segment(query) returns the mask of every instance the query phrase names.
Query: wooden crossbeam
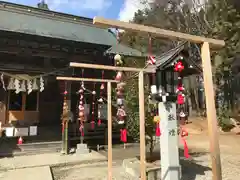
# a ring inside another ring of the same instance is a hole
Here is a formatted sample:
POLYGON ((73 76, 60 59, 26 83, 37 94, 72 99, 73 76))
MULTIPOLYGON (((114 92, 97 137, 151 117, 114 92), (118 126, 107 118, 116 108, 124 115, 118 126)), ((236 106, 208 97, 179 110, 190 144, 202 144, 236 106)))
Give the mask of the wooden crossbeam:
POLYGON ((95 69, 108 70, 115 71, 119 71, 136 72, 141 72, 141 71, 145 72, 150 73, 154 72, 156 70, 150 69, 145 69, 129 67, 120 67, 110 66, 95 64, 78 63, 74 62, 70 62, 70 67, 86 68, 95 69))
POLYGON ((94 25, 100 26, 106 28, 111 28, 109 27, 116 28, 136 32, 138 32, 155 35, 156 36, 163 37, 171 39, 179 39, 196 43, 202 43, 207 42, 209 43, 211 47, 218 48, 225 46, 225 42, 222 40, 220 40, 209 38, 193 35, 167 30, 153 27, 142 25, 132 23, 122 22, 122 21, 106 19, 101 17, 94 17, 93 22, 94 25))
POLYGON ((113 83, 117 83, 120 81, 108 79, 100 79, 86 78, 69 77, 56 77, 57 80, 70 81, 77 81, 92 82, 100 82, 98 83, 107 82, 105 83, 109 82, 113 83))

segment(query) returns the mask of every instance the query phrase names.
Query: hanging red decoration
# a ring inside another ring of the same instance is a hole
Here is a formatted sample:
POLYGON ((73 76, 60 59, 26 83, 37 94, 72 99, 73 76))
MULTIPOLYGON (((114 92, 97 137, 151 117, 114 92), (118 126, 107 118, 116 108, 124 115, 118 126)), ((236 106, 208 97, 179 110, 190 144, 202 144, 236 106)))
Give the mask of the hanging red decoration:
POLYGON ((156 63, 156 59, 152 54, 152 39, 150 35, 149 36, 149 42, 148 47, 149 45, 148 49, 149 53, 148 51, 149 55, 148 58, 148 62, 146 63, 153 65, 157 64, 156 63))
POLYGON ((177 93, 181 91, 184 91, 185 89, 182 84, 179 84, 176 91, 177 93))
POLYGON ((189 149, 185 138, 184 137, 188 136, 188 132, 182 127, 180 127, 180 137, 184 147, 184 154, 185 158, 189 158, 190 157, 189 153, 189 149))
POLYGON ((184 154, 185 158, 189 158, 190 157, 189 153, 189 149, 186 142, 185 138, 181 137, 182 142, 184 147, 184 154))
POLYGON ((148 64, 155 65, 156 64, 156 60, 154 56, 149 56, 148 59, 148 64))
MULTIPOLYGON (((78 90, 79 94, 79 99, 78 114, 78 120, 80 121, 79 123, 80 127, 79 125, 79 130, 81 134, 82 138, 84 135, 84 123, 86 120, 85 114, 84 99, 84 92, 85 88, 84 86, 84 82, 82 81, 80 85, 79 92, 78 90)), ((84 76, 84 71, 82 68, 82 79, 84 76)))
POLYGON ((180 71, 184 70, 184 66, 181 61, 180 61, 176 63, 174 69, 176 72, 182 72, 180 71))
POLYGON ((157 137, 161 136, 161 132, 159 123, 156 123, 156 127, 155 132, 157 137))
POLYGON ((185 98, 183 94, 178 94, 177 97, 177 104, 181 105, 184 104, 185 100, 185 98))
POLYGON ((98 126, 102 125, 101 124, 101 119, 98 119, 98 126))
POLYGON ((120 131, 121 137, 120 138, 122 142, 126 143, 127 141, 127 130, 125 129, 121 129, 120 131))

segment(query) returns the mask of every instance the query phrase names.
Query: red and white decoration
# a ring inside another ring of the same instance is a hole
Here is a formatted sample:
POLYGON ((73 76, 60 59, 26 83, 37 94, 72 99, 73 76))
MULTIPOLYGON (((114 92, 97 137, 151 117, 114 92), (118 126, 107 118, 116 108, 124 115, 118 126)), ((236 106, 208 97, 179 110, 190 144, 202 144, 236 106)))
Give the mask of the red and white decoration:
POLYGON ((184 129, 182 125, 185 123, 185 119, 186 115, 184 111, 185 97, 185 89, 183 85, 182 78, 181 74, 184 69, 184 66, 182 61, 180 61, 184 58, 181 58, 174 66, 174 71, 178 72, 178 83, 176 91, 177 95, 177 103, 179 111, 177 112, 179 113, 178 116, 180 120, 180 129, 179 133, 182 142, 184 146, 184 156, 187 158, 189 158, 189 150, 186 141, 184 137, 189 135, 188 134, 187 131, 184 129))
POLYGON ((96 108, 95 104, 96 98, 95 83, 94 84, 92 94, 92 109, 91 113, 92 117, 91 122, 91 129, 94 129, 95 127, 95 106, 96 108))
MULTIPOLYGON (((126 113, 124 103, 124 89, 125 83, 123 83, 121 82, 122 78, 122 74, 124 74, 120 71, 118 71, 116 75, 115 80, 119 81, 119 83, 117 83, 116 93, 117 95, 117 106, 118 104, 117 115, 118 124, 123 125, 123 127, 120 131, 120 140, 124 143, 128 142, 127 141, 127 131, 125 122, 126 120, 126 113)), ((123 62, 121 56, 118 54, 116 54, 114 58, 116 67, 117 66, 122 66, 123 64, 123 62)))
MULTIPOLYGON (((104 95, 105 86, 103 82, 100 87, 100 98, 98 100, 99 107, 98 108, 98 123, 97 121, 99 127, 102 123, 102 119, 101 121, 102 116, 101 112, 102 112, 104 100, 103 93, 104 95)), ((104 79, 104 71, 102 71, 102 79, 104 79)))
POLYGON ((85 114, 84 99, 84 91, 85 89, 84 84, 82 81, 79 91, 79 97, 80 97, 79 101, 78 112, 79 113, 78 116, 79 116, 78 120, 80 121, 80 125, 79 130, 81 134, 82 138, 84 135, 84 123, 86 119, 85 118, 85 114))
POLYGON ((149 56, 148 59, 148 64, 153 65, 157 64, 156 63, 156 58, 153 56, 149 56))

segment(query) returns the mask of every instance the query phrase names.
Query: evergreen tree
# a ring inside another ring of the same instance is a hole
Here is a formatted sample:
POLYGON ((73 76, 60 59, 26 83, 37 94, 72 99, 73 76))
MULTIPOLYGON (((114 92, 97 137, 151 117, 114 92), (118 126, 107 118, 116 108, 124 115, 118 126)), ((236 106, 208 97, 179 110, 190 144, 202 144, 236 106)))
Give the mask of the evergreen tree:
POLYGON ((48 6, 45 2, 45 0, 41 0, 37 5, 38 8, 46 10, 49 10, 48 6))
MULTIPOLYGON (((214 79, 216 90, 218 89, 222 92, 222 87, 218 84, 219 79, 224 78, 223 74, 227 72, 230 73, 229 65, 231 65, 233 59, 237 52, 240 52, 240 17, 239 4, 237 0, 210 0, 203 6, 197 7, 192 4, 185 3, 185 4, 180 1, 170 1, 167 3, 156 4, 155 6, 151 5, 151 9, 147 8, 143 10, 139 10, 136 12, 132 22, 135 23, 158 27, 160 28, 188 33, 190 34, 225 40, 226 46, 222 49, 218 51, 214 51, 211 55, 212 55, 214 79)), ((121 37, 122 42, 145 53, 148 53, 148 37, 136 32, 124 32, 121 37)), ((167 51, 177 45, 178 42, 162 38, 153 37, 152 44, 152 52, 157 55, 167 51)), ((127 99, 135 106, 129 105, 128 110, 133 113, 130 120, 131 126, 139 121, 138 115, 136 113, 138 105, 138 100, 136 95, 137 91, 137 86, 132 86, 126 90, 127 94, 127 99)), ((200 45, 189 43, 189 52, 191 56, 200 61, 200 45)), ((145 64, 137 60, 135 66, 141 67, 143 68, 145 64)), ((137 79, 133 79, 131 84, 137 84, 137 79)), ((229 88, 227 93, 229 95, 229 88)), ((161 1, 156 1, 157 3, 161 1)))

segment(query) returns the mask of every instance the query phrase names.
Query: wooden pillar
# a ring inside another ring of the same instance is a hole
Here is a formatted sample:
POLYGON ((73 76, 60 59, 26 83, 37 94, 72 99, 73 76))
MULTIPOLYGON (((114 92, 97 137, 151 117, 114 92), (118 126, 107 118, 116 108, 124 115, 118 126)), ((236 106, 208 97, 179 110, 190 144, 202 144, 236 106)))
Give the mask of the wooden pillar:
POLYGON ((145 107, 144 100, 144 75, 143 71, 140 71, 139 74, 139 109, 140 127, 140 160, 141 180, 146 180, 146 162, 145 164, 146 156, 145 152, 146 154, 145 145, 146 147, 145 140, 145 112, 144 105, 145 107))
POLYGON ((108 180, 112 180, 112 111, 111 94, 111 82, 108 82, 107 85, 107 97, 108 109, 107 107, 108 119, 107 117, 108 121, 108 180))
POLYGON ((219 141, 218 128, 218 124, 216 115, 215 100, 215 95, 213 87, 212 71, 210 54, 209 43, 205 41, 202 45, 201 54, 203 71, 205 95, 206 99, 207 118, 208 122, 208 130, 210 142, 210 150, 212 165, 213 180, 222 180, 221 163, 220 154, 219 141))

